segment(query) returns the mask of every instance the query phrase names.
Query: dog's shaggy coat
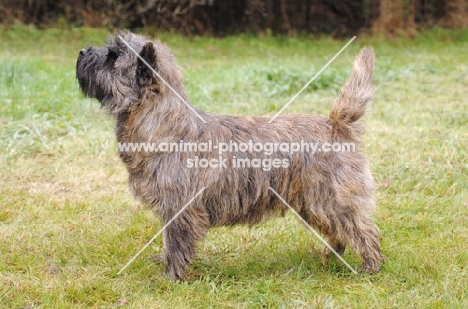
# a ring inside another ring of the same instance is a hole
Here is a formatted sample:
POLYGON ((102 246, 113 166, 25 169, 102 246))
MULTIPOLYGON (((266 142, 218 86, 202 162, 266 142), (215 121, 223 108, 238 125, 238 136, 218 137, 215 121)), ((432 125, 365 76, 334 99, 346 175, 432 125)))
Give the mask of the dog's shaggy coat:
MULTIPOLYGON (((347 244, 363 258, 362 271, 371 272, 380 270, 382 258, 380 251, 380 232, 370 216, 374 207, 374 185, 368 162, 358 148, 355 152, 278 152, 268 155, 262 152, 229 152, 224 154, 228 164, 227 168, 187 168, 187 160, 196 157, 210 159, 219 157, 217 150, 204 152, 120 151, 120 156, 128 169, 130 186, 135 196, 151 207, 167 222, 202 188, 207 187, 165 230, 163 236, 164 247, 163 260, 166 264, 166 274, 173 279, 183 279, 186 275, 186 269, 195 252, 196 242, 204 237, 208 228, 221 225, 256 224, 271 216, 284 213, 288 208, 268 189, 273 188, 311 225, 327 236, 330 244, 341 255, 347 244), (288 167, 273 168, 269 171, 259 168, 234 168, 230 163, 234 157, 244 159, 288 159, 288 167)), ((119 36, 127 42, 188 102, 183 81, 172 54, 166 44, 121 30, 117 36, 110 38, 108 44, 101 47, 89 47, 81 51, 77 61, 77 78, 84 94, 99 100, 116 121, 116 135, 119 143, 179 143, 179 141, 200 143, 212 141, 213 145, 223 142, 246 143, 250 140, 262 143, 300 143, 304 141, 320 144, 329 143, 354 143, 358 147, 365 130, 361 119, 373 94, 373 77, 374 54, 371 48, 364 48, 356 58, 350 77, 343 87, 341 93, 334 103, 329 117, 306 114, 282 115, 269 124, 270 117, 243 117, 212 114, 197 110, 207 123, 203 123, 124 43, 119 36)))

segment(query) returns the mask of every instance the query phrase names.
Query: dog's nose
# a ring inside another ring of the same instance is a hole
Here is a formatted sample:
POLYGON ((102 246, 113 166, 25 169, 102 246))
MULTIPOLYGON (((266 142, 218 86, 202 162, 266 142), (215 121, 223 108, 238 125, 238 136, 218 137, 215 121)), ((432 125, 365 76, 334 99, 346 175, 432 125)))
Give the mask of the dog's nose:
POLYGON ((80 56, 84 56, 87 52, 87 49, 83 49, 81 50, 80 50, 79 54, 80 56))

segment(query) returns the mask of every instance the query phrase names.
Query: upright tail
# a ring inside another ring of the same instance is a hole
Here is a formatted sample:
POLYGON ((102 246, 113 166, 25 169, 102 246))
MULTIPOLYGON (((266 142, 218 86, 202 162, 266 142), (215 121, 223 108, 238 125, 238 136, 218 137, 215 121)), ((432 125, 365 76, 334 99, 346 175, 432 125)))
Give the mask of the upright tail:
POLYGON ((357 121, 366 114, 366 109, 374 94, 373 75, 373 71, 375 56, 372 47, 364 47, 355 59, 352 71, 350 77, 342 88, 339 96, 334 103, 329 117, 335 130, 341 135, 345 134, 344 138, 350 139, 359 138, 364 132, 364 125, 357 121))

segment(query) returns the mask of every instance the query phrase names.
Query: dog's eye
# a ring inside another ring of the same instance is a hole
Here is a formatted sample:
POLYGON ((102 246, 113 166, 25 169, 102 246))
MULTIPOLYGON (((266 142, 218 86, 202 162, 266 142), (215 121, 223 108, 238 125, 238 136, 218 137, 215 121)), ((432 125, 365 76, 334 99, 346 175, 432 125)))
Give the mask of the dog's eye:
POLYGON ((118 53, 115 51, 111 49, 109 49, 108 52, 106 59, 106 63, 112 64, 116 61, 118 57, 118 53))

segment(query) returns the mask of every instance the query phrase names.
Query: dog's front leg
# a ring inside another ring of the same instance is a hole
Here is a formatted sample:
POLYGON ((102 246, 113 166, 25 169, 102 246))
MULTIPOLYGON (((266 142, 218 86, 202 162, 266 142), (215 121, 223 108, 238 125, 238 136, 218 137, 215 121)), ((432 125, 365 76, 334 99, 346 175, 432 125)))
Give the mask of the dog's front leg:
MULTIPOLYGON (((169 279, 176 280, 181 280, 185 279, 186 271, 187 267, 191 261, 196 252, 196 243, 205 236, 208 226, 208 221, 201 208, 196 205, 190 205, 171 222, 164 231, 163 236, 164 247, 163 260, 166 265, 166 275, 169 279)), ((169 222, 173 217, 164 218, 164 222, 169 222)))

